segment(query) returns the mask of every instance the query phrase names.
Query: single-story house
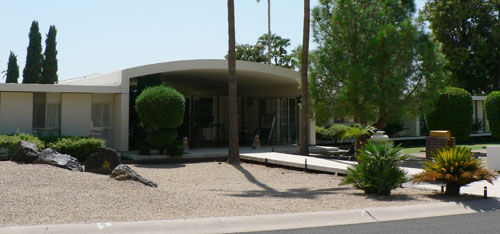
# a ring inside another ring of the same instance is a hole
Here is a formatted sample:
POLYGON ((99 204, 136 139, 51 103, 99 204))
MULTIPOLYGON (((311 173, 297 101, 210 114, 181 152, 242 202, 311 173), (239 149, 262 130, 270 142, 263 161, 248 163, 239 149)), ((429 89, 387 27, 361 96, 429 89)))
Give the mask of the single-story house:
MULTIPOLYGON (((135 114, 134 105, 135 98, 145 86, 163 83, 180 91, 186 99, 185 121, 180 130, 182 137, 187 137, 192 147, 210 147, 227 145, 228 138, 227 93, 228 68, 226 60, 187 60, 154 64, 130 68, 109 73, 92 75, 63 81, 53 85, 41 84, 0 84, 0 133, 7 134, 22 132, 43 135, 91 136, 105 140, 107 145, 121 151, 128 151, 132 145, 136 147, 140 138, 139 122, 135 114)), ((300 101, 299 94, 300 73, 287 69, 253 62, 237 61, 236 67, 238 94, 238 108, 241 145, 250 145, 255 135, 259 135, 262 144, 294 144, 298 142, 299 110, 300 101)), ((315 121, 310 120, 309 143, 315 144, 315 121)))

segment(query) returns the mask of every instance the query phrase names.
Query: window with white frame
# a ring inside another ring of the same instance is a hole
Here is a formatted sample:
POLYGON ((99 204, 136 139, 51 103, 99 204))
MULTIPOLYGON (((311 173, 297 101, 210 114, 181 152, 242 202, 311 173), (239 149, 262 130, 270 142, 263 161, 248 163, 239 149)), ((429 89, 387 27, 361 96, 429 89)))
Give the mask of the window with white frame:
POLYGON ((32 134, 39 136, 60 136, 61 120, 61 93, 33 93, 33 115, 32 134))
POLYGON ((92 94, 92 103, 91 116, 92 122, 91 135, 92 137, 104 140, 106 146, 111 146, 113 130, 112 125, 112 114, 113 94, 92 94))

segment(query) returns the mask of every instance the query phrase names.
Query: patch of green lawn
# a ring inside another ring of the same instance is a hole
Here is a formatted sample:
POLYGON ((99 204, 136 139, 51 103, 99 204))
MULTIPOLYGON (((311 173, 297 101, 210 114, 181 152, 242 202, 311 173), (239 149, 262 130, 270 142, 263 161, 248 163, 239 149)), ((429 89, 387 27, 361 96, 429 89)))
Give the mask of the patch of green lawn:
MULTIPOLYGON (((461 144, 457 146, 465 146, 470 148, 473 150, 481 150, 485 149, 483 147, 490 145, 500 145, 499 143, 483 143, 479 144, 461 144)), ((421 151, 425 151, 425 147, 405 147, 402 149, 402 153, 405 154, 412 154, 421 153, 421 151)))

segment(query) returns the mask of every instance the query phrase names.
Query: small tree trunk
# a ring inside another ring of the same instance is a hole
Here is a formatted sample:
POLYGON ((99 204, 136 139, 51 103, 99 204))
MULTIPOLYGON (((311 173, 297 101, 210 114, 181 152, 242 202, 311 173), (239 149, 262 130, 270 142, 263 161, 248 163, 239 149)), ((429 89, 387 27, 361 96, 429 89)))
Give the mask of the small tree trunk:
POLYGON ((303 37, 303 47, 302 51, 301 72, 301 117, 300 136, 299 141, 300 147, 299 154, 304 155, 309 155, 308 140, 308 115, 309 117, 308 108, 308 57, 309 39, 310 17, 310 0, 304 0, 304 14, 303 37))
POLYGON ((448 183, 447 185, 446 183, 446 188, 445 195, 452 196, 456 196, 460 195, 460 187, 462 186, 452 183, 448 183))
POLYGON ((270 66, 271 64, 271 50, 272 46, 271 41, 271 13, 270 8, 271 10, 270 1, 271 0, 268 0, 268 61, 270 66))
POLYGON ((229 41, 228 60, 228 69, 229 73, 228 84, 229 103, 228 107, 229 115, 229 137, 228 152, 228 156, 227 163, 232 164, 238 165, 240 163, 238 140, 238 125, 237 102, 237 94, 236 71, 235 44, 235 34, 234 11, 234 0, 228 0, 228 33, 229 41))

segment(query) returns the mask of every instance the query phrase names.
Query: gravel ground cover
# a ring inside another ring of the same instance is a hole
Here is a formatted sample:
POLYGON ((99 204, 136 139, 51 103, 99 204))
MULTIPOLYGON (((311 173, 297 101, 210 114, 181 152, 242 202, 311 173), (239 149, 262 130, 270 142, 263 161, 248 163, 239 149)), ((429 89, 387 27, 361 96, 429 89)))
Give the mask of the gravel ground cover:
MULTIPOLYGON (((105 175, 69 171, 48 165, 24 165, 6 161, 0 163, 0 226, 69 223, 83 223, 146 220, 189 218, 199 217, 253 215, 349 209, 384 206, 392 206, 443 201, 449 199, 436 195, 431 191, 403 188, 393 191, 394 196, 386 197, 368 196, 350 186, 338 186, 341 177, 325 174, 317 174, 244 163, 239 168, 223 163, 214 162, 181 164, 129 165, 133 169, 146 178, 158 183, 159 188, 151 188, 134 181, 116 181, 105 175)), ((469 196, 455 199, 471 199, 469 196)))

